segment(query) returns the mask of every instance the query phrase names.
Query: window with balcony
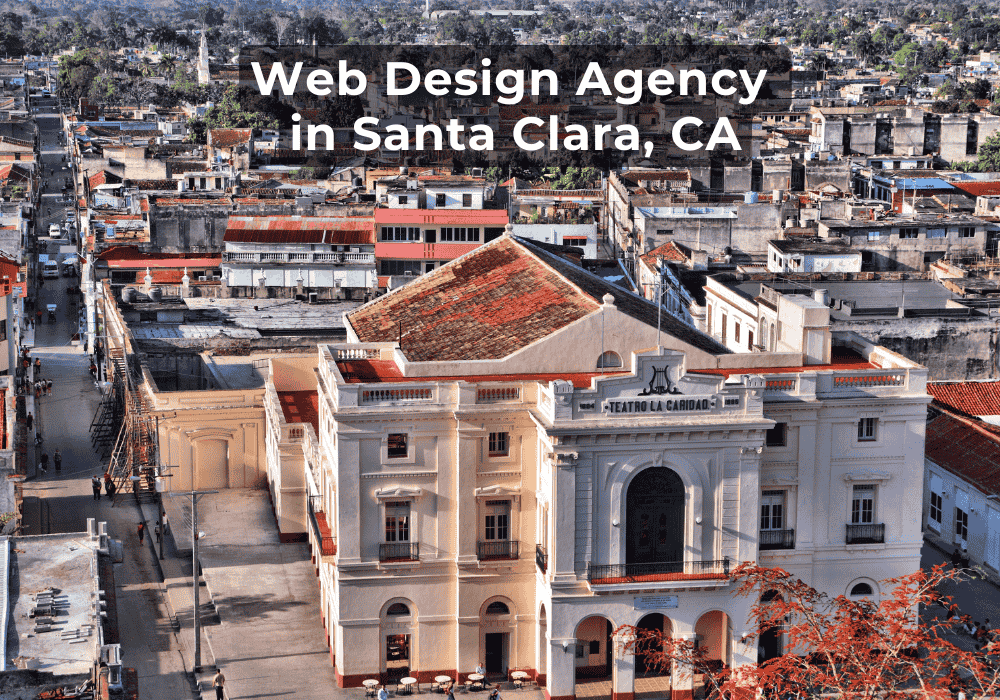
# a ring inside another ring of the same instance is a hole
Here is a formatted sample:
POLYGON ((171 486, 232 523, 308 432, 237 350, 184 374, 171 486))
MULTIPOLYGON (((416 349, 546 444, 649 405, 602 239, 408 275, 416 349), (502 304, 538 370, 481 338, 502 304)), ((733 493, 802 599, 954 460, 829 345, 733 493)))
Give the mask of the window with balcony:
POLYGON ((511 540, 511 503, 507 500, 492 500, 485 502, 484 507, 482 537, 478 544, 478 556, 479 560, 504 559, 517 559, 519 554, 518 542, 511 540))
POLYGON ((387 458, 392 459, 406 458, 408 455, 408 434, 396 433, 398 434, 389 434, 388 439, 388 443, 387 458))
POLYGON ((490 432, 488 440, 488 453, 490 457, 500 457, 509 455, 509 432, 490 432))
POLYGON ((786 507, 786 492, 782 490, 766 490, 762 492, 760 504, 760 541, 759 546, 760 550, 769 549, 789 549, 794 547, 794 531, 786 527, 785 511, 786 507))
POLYGON ((858 436, 857 438, 859 442, 868 441, 877 441, 878 417, 865 417, 858 420, 858 436))
POLYGON ((411 503, 407 501, 396 501, 385 503, 385 522, 384 541, 380 546, 379 561, 407 560, 414 560, 418 558, 417 543, 411 542, 411 503))
POLYGON ((884 543, 884 523, 875 523, 876 488, 875 484, 855 484, 852 489, 852 495, 850 521, 846 527, 846 544, 884 543))

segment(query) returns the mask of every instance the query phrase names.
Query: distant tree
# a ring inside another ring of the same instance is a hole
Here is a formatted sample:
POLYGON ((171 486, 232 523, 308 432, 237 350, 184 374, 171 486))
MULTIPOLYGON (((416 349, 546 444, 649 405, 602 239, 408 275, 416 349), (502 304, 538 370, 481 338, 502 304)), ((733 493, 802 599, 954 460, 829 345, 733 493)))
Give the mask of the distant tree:
POLYGON ((1000 171, 1000 131, 985 139, 979 147, 978 151, 976 164, 981 172, 995 172, 1000 171))

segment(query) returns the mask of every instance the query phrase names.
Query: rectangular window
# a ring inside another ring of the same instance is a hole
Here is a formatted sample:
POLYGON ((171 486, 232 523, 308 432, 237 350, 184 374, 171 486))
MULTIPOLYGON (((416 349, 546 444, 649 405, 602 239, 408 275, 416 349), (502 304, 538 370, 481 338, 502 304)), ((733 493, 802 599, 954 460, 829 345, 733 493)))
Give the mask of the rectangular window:
POLYGON ((958 236, 961 238, 971 238, 975 237, 976 233, 975 227, 960 227, 958 230, 958 236))
POLYGON ((472 194, 462 194, 462 206, 468 208, 472 206, 472 194))
POLYGON ((765 445, 770 447, 785 446, 787 445, 787 423, 778 423, 773 427, 766 431, 765 445))
POLYGON ((389 543, 394 542, 408 542, 410 539, 410 529, 409 525, 410 515, 410 502, 405 501, 403 502, 392 502, 386 503, 385 530, 385 542, 389 543))
POLYGON ((754 345, 754 333, 752 330, 748 330, 748 338, 747 345, 748 349, 752 349, 754 345))
POLYGON ((877 434, 878 418, 874 417, 862 418, 858 421, 858 441, 875 441, 877 438, 877 434))
POLYGON ((880 231, 869 231, 867 235, 868 241, 878 241, 880 238, 880 231))
POLYGON ((869 484, 854 485, 853 492, 851 515, 851 524, 870 524, 874 522, 874 507, 875 485, 869 484))
POLYGON ((942 509, 943 503, 942 496, 937 493, 931 492, 930 497, 930 510, 929 517, 932 524, 936 524, 939 531, 942 520, 942 509))
POLYGON ((438 193, 435 197, 435 207, 442 207, 446 206, 446 195, 443 193, 438 193))
POLYGON ((596 655, 600 654, 600 640, 589 640, 589 655, 596 655))
POLYGON ((408 274, 416 276, 422 273, 421 261, 395 260, 379 260, 379 275, 404 275, 408 274))
POLYGON ((464 227, 445 227, 441 229, 440 236, 440 241, 457 242, 479 242, 480 238, 480 229, 474 227, 470 228, 464 227))
POLYGON ((396 434, 389 434, 388 439, 388 449, 387 456, 391 459, 408 457, 407 444, 408 434, 396 434))
POLYGON ((764 531, 771 530, 779 530, 784 529, 784 517, 785 491, 781 490, 768 490, 762 492, 761 501, 761 509, 760 530, 764 531))
POLYGON ((384 226, 380 227, 380 241, 394 241, 407 242, 420 241, 420 227, 388 227, 384 226))
POLYGON ((489 541, 508 541, 510 533, 509 531, 510 521, 510 501, 487 501, 485 505, 486 509, 484 524, 484 540, 489 541))
POLYGON ((721 339, 725 342, 727 338, 727 320, 728 318, 726 314, 723 314, 721 321, 721 339))
POLYGON ((578 643, 575 647, 575 652, 576 650, 575 656, 577 659, 581 659, 585 658, 586 647, 583 643, 578 643))
POLYGON ((734 325, 734 339, 737 344, 740 340, 741 325, 739 321, 736 321, 734 325))
POLYGON ((404 205, 408 204, 408 195, 400 195, 398 198, 398 202, 400 205, 404 205))
POLYGON ((563 237, 563 245, 570 246, 585 247, 587 244, 587 237, 563 237))
POLYGON ((916 239, 918 236, 918 228, 899 228, 899 239, 916 239))
POLYGON ((960 540, 964 541, 968 539, 968 513, 960 508, 956 508, 956 521, 955 532, 956 540, 960 540))
POLYGON ((489 435, 489 456, 493 457, 500 456, 507 456, 509 453, 509 436, 508 432, 491 432, 489 435))

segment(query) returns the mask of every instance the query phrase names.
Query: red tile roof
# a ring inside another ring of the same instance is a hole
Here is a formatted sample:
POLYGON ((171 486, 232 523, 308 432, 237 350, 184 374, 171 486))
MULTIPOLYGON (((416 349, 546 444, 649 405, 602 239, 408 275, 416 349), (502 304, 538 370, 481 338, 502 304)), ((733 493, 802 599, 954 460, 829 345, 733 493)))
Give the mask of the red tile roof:
POLYGON ((208 144, 213 147, 218 148, 228 148, 239 145, 249 143, 252 133, 252 129, 211 129, 208 135, 208 144))
POLYGON ((976 181, 974 182, 960 181, 950 183, 955 187, 972 196, 981 196, 1000 195, 1000 181, 976 181))
POLYGON ((311 217, 277 216, 255 217, 245 217, 229 217, 223 242, 258 243, 285 243, 354 245, 375 243, 374 225, 369 217, 311 217))
POLYGON ((509 222, 506 210, 433 209, 413 209, 379 208, 374 211, 374 220, 376 224, 398 224, 459 225, 475 225, 487 227, 503 227, 509 222))
POLYGON ((974 416, 1000 415, 1000 382, 957 382, 955 383, 928 383, 927 390, 934 398, 934 402, 939 405, 952 408, 967 414, 974 416))
POLYGON ((123 182, 123 178, 115 174, 105 170, 103 170, 89 177, 89 184, 91 188, 105 184, 118 184, 123 182))
POLYGON ((673 241, 671 241, 656 248, 641 256, 641 259, 651 265, 654 265, 658 257, 662 256, 665 260, 673 262, 686 262, 689 257, 689 250, 673 241))
POLYGON ((442 381, 465 381, 471 383, 528 381, 546 383, 559 379, 571 381, 578 388, 589 388, 594 377, 622 374, 627 372, 554 373, 493 375, 414 377, 404 377, 395 362, 390 360, 342 360, 337 362, 338 368, 348 384, 367 383, 392 383, 442 381))
POLYGON ((312 390, 310 391, 278 391, 278 397, 286 423, 310 423, 318 434, 319 430, 318 413, 318 391, 312 390))
POLYGON ((597 310, 600 305, 506 235, 354 311, 347 317, 361 342, 396 341, 401 329, 403 354, 412 361, 432 361, 500 359, 597 310))
POLYGON ((221 255, 209 256, 198 254, 176 253, 145 253, 133 246, 112 246, 101 252, 96 259, 107 263, 109 268, 127 268, 158 267, 162 268, 203 267, 218 267, 221 263, 221 255))
POLYGON ((926 428, 925 451, 926 458, 962 478, 989 495, 1000 493, 1000 437, 991 426, 975 419, 965 418, 945 412, 940 414, 928 423, 926 428))

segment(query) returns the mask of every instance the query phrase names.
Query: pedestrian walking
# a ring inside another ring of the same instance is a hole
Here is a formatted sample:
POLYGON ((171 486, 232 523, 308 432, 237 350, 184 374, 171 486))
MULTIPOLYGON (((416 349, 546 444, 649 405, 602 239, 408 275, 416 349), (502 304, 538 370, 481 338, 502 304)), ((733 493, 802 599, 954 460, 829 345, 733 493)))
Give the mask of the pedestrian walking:
POLYGON ((46 394, 47 396, 51 396, 53 387, 53 383, 50 379, 46 383, 46 394))
POLYGON ((43 452, 40 458, 43 472, 47 472, 48 469, 49 457, 47 453, 43 452))
MULTIPOLYGON (((36 377, 41 370, 41 362, 40 358, 36 358, 34 362, 34 366, 36 377)), ((41 319, 41 311, 38 311, 37 315, 39 320, 41 319)))
POLYGON ((224 700, 224 687, 226 679, 220 668, 213 678, 213 686, 215 690, 217 700, 224 700))
POLYGON ((105 487, 106 485, 106 490, 108 497, 113 499, 115 494, 116 489, 115 484, 111 481, 107 481, 105 487))
POLYGON ((26 426, 29 432, 33 429, 34 418, 32 412, 29 411, 26 418, 26 426))
POLYGON ((92 477, 92 487, 94 500, 99 501, 101 496, 101 481, 95 473, 92 477))
POLYGON ((59 449, 56 449, 54 453, 53 458, 54 467, 56 472, 60 472, 62 464, 62 456, 59 449))
POLYGON ((35 395, 36 399, 40 399, 41 393, 41 382, 36 382, 35 385, 35 395))
POLYGON ((139 522, 137 525, 137 532, 140 545, 144 542, 145 524, 144 522, 139 522))

